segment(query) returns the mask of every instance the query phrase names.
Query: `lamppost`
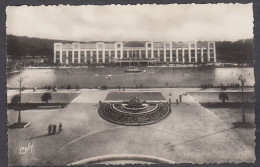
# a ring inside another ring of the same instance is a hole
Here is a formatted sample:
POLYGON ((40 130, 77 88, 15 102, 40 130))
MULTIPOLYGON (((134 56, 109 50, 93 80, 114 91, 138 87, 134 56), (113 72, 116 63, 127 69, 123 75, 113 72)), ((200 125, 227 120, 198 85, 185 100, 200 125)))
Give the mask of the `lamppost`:
POLYGON ((242 91, 242 114, 243 112, 242 118, 242 122, 245 123, 245 117, 244 104, 244 99, 243 90, 244 84, 246 81, 246 79, 241 75, 243 74, 241 74, 238 79, 239 80, 241 81, 242 91))
POLYGON ((17 108, 19 108, 18 112, 19 110, 18 117, 18 122, 16 122, 13 124, 8 127, 10 128, 24 128, 29 126, 30 124, 30 122, 22 122, 21 119, 21 112, 22 104, 21 99, 22 83, 25 78, 26 78, 28 77, 23 78, 25 77, 21 77, 17 80, 19 83, 19 96, 18 103, 19 107, 17 108))
POLYGON ((18 80, 19 84, 19 90, 20 94, 19 103, 19 109, 18 122, 19 126, 21 123, 21 98, 22 84, 24 78, 20 77, 18 80))

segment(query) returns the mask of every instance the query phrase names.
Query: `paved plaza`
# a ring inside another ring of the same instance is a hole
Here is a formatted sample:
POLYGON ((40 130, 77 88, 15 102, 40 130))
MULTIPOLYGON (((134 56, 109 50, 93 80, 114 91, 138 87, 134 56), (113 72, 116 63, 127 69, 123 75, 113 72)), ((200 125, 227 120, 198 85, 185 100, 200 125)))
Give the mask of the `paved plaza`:
MULTIPOLYGON (((173 101, 171 105, 172 111, 166 118, 154 124, 141 126, 124 126, 111 123, 101 118, 98 113, 99 101, 105 101, 109 93, 113 92, 118 93, 118 90, 98 90, 94 89, 66 90, 58 90, 58 93, 75 93, 72 98, 68 99, 72 102, 64 108, 54 109, 34 109, 22 111, 22 121, 32 122, 29 127, 22 129, 9 129, 8 134, 9 164, 20 164, 24 165, 41 164, 68 164, 90 158, 99 156, 100 157, 110 155, 138 155, 155 157, 168 160, 174 163, 212 163, 233 162, 237 163, 244 162, 255 162, 255 156, 254 152, 255 146, 255 128, 235 128, 232 123, 241 120, 241 109, 237 108, 230 109, 226 108, 210 109, 202 107, 197 99, 186 92, 199 92, 204 91, 198 88, 165 88, 163 89, 129 89, 123 92, 160 92, 166 101, 170 98, 173 101), (19 154, 19 142, 29 142, 34 143, 34 151, 30 154, 19 154), (63 125, 63 132, 53 135, 47 135, 48 131, 47 128, 50 123, 57 124, 61 122, 63 125), (183 94, 182 99, 182 103, 176 104, 174 99, 178 99, 180 94, 183 94)), ((8 122, 11 124, 17 121, 18 112, 8 109, 8 122)), ((254 124, 254 108, 246 109, 246 120, 254 124)), ((18 92, 17 90, 10 90, 8 93, 8 99, 18 92)), ((24 90, 23 95, 31 92, 31 90, 24 90)), ((216 92, 217 90, 212 89, 203 92, 216 92)), ((253 89, 246 89, 245 92, 253 92, 253 89)), ((44 92, 47 90, 37 90, 37 93, 44 92)))

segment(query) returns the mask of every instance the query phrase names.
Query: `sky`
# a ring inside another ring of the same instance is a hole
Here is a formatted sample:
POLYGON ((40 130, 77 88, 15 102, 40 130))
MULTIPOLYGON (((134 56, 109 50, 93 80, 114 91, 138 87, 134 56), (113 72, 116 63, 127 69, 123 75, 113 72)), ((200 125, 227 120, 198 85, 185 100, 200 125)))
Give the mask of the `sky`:
POLYGON ((81 6, 66 6, 62 5, 58 6, 10 6, 6 8, 7 18, 6 22, 7 30, 7 34, 22 36, 35 37, 61 40, 84 41, 177 41, 222 41, 224 40, 235 41, 240 39, 253 38, 253 18, 252 3, 248 4, 186 4, 180 5, 176 4, 164 5, 127 5, 123 6, 119 5, 93 6, 95 5, 81 6))

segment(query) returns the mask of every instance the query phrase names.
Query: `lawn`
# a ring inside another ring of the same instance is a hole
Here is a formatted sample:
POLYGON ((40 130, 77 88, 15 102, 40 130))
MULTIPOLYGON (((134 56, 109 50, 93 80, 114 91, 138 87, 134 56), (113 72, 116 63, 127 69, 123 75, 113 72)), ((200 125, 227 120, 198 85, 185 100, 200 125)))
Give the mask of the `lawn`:
MULTIPOLYGON (((51 94, 52 99, 51 100, 50 99, 48 103, 69 103, 79 95, 79 93, 66 93, 54 92, 50 92, 51 94)), ((22 93, 22 103, 44 103, 41 100, 41 95, 42 97, 43 93, 39 93, 35 92, 33 93, 22 93)), ((7 101, 7 103, 9 103, 11 102, 11 98, 15 95, 11 96, 8 96, 7 101)))
MULTIPOLYGON (((195 101, 198 101, 202 103, 205 102, 222 102, 219 99, 219 92, 189 92, 189 94, 193 97, 195 101)), ((241 102, 242 96, 241 92, 226 92, 229 98, 230 99, 226 101, 228 102, 241 102)), ((244 101, 247 102, 254 102, 255 100, 254 93, 252 92, 244 92, 244 101)))
POLYGON ((159 92, 111 92, 107 95, 106 100, 109 101, 117 101, 130 100, 136 97, 142 100, 151 101, 161 100, 165 100, 165 99, 161 93, 159 92))

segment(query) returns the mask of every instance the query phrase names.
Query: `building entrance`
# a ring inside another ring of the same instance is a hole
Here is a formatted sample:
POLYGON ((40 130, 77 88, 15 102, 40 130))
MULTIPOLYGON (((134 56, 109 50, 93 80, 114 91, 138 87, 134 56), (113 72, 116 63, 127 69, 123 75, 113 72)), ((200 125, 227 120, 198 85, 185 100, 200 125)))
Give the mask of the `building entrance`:
POLYGON ((139 54, 139 50, 133 50, 129 51, 129 58, 134 58, 132 59, 140 58, 139 54))

